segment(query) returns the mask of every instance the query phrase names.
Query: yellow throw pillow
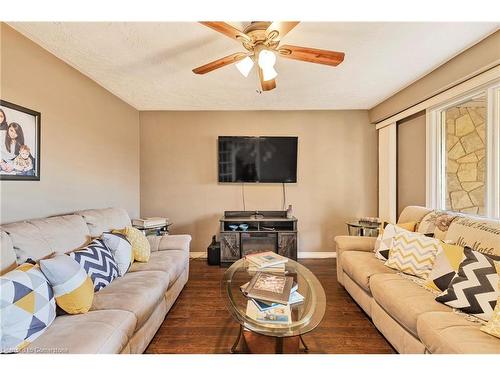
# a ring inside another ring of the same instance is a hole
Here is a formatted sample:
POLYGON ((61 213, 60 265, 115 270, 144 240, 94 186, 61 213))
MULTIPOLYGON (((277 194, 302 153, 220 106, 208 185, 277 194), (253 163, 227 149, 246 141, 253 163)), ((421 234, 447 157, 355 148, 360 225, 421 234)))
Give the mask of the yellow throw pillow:
POLYGON ((384 230, 385 229, 387 225, 391 224, 403 229, 408 230, 406 231, 414 232, 418 223, 414 221, 410 222, 393 224, 389 222, 383 222, 379 232, 381 234, 383 234, 384 230))
POLYGON ((439 247, 433 267, 429 275, 425 286, 429 287, 435 290, 442 292, 446 290, 452 280, 457 274, 460 265, 465 257, 464 252, 464 248, 458 245, 443 243, 445 242, 440 242, 439 247))
POLYGON ((59 307, 69 314, 78 314, 88 312, 91 308, 94 296, 94 288, 92 280, 87 274, 84 269, 80 267, 79 263, 67 255, 58 255, 50 259, 40 260, 40 268, 42 272, 52 286, 56 302, 59 307))
POLYGON ((133 227, 127 227, 121 230, 113 230, 112 233, 120 233, 126 236, 127 240, 129 241, 132 246, 133 256, 134 260, 140 262, 148 262, 150 257, 151 251, 149 242, 144 234, 139 230, 133 227))
MULTIPOLYGON (((481 327, 481 331, 482 331, 498 338, 500 338, 500 298, 499 296, 494 310, 493 315, 486 325, 481 327)), ((494 263, 498 275, 500 276, 500 261, 495 261, 494 263)), ((500 279, 498 285, 500 291, 500 279)))

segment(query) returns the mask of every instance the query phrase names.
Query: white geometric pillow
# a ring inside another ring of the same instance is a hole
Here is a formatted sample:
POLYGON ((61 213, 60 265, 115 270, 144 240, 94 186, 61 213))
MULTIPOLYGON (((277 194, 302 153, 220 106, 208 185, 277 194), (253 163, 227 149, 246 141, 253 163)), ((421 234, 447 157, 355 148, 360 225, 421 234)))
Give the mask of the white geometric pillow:
POLYGON ((132 247, 130 243, 127 239, 125 235, 117 233, 102 233, 102 239, 107 248, 111 251, 116 262, 118 267, 119 276, 123 276, 127 272, 130 267, 132 260, 133 253, 132 252, 132 247))
POLYGON ((377 238, 375 245, 374 252, 375 250, 375 255, 378 259, 386 261, 389 255, 389 251, 392 246, 393 240, 397 234, 406 232, 411 233, 411 232, 396 225, 392 224, 387 224, 383 231, 377 238))
POLYGON ((56 306, 53 291, 47 280, 38 267, 31 264, 26 263, 0 277, 0 352, 5 353, 18 352, 42 334, 54 321, 56 314, 56 306))
POLYGON ((448 288, 440 295, 436 297, 436 301, 461 310, 466 313, 474 315, 481 319, 488 320, 492 317, 499 295, 499 277, 494 265, 494 260, 499 260, 499 257, 487 256, 484 254, 474 251, 468 247, 464 247, 465 260, 460 264, 457 275, 452 280, 448 288))

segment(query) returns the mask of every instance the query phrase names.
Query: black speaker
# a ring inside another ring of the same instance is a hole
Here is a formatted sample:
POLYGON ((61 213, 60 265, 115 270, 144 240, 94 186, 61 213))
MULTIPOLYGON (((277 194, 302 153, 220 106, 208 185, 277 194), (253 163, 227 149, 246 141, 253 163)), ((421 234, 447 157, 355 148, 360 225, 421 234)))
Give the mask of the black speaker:
POLYGON ((212 238, 212 243, 208 246, 207 251, 207 261, 209 265, 220 265, 220 242, 216 241, 216 237, 215 234, 212 238))

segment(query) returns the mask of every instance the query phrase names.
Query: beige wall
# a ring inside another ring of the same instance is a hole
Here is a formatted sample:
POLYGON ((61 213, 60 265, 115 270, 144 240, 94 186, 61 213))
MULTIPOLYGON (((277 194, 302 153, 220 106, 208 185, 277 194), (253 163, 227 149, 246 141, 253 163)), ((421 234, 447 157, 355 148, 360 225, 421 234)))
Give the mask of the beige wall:
POLYGON ((414 105, 423 101, 479 73, 500 63, 500 31, 497 31, 470 48, 461 53, 428 74, 374 107, 369 112, 370 122, 374 123, 379 122, 414 105))
POLYGON ((426 206, 426 125, 425 110, 412 116, 397 123, 397 203, 398 217, 401 212, 406 206, 413 205, 426 206))
MULTIPOLYGON (((298 183, 287 185, 287 204, 293 204, 294 214, 299 218, 299 251, 334 251, 334 235, 346 234, 345 219, 361 216, 375 216, 377 212, 377 141, 375 128, 369 125, 367 111, 265 111, 231 112, 140 112, 141 135, 141 215, 165 215, 173 221, 173 233, 190 233, 193 237, 192 251, 203 251, 210 242, 211 236, 218 231, 218 220, 225 210, 243 210, 241 184, 217 184, 217 135, 278 135, 299 137, 298 183)), ((282 188, 280 184, 245 184, 246 207, 253 210, 282 209, 282 188)))
POLYGON ((1 23, 1 74, 0 97, 5 100, 41 112, 41 180, 32 182, 26 181, 0 181, 1 196, 1 223, 70 212, 86 208, 116 206, 123 207, 133 216, 139 215, 139 112, 91 80, 6 25, 1 23))

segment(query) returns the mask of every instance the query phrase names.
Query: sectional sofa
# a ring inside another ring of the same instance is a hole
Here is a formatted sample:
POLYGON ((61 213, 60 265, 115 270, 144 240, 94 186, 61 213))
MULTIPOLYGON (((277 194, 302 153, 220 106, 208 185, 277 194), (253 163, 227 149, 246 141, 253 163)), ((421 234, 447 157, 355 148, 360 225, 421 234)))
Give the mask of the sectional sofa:
MULTIPOLYGON (((348 236, 339 236, 335 238, 337 253, 337 277, 339 282, 372 320, 376 327, 399 353, 500 353, 500 339, 480 331, 481 323, 472 321, 466 316, 455 312, 447 306, 435 301, 435 295, 410 279, 403 277, 394 270, 385 266, 383 261, 377 259, 374 255, 375 238, 348 236)), ((489 228, 486 233, 489 242, 488 249, 496 255, 500 255, 500 221, 460 214, 464 218, 468 218, 467 225, 459 226, 457 220, 451 222, 444 239, 473 247, 477 247, 485 239, 480 237, 474 227, 489 228)), ((403 209, 397 223, 420 222, 431 210, 424 207, 412 206, 403 209)))
MULTIPOLYGON (((188 280, 189 266, 189 248, 191 239, 190 235, 166 235, 161 237, 148 236, 152 252, 149 262, 145 263, 134 262, 126 274, 95 294, 92 308, 88 313, 76 315, 58 315, 50 327, 38 338, 23 350, 29 353, 143 353, 188 280)), ((48 256, 54 252, 70 252, 87 244, 91 238, 100 236, 104 232, 132 225, 126 210, 116 208, 79 211, 73 214, 0 225, 1 253, 0 271, 4 272, 29 259, 38 260, 48 256)))

